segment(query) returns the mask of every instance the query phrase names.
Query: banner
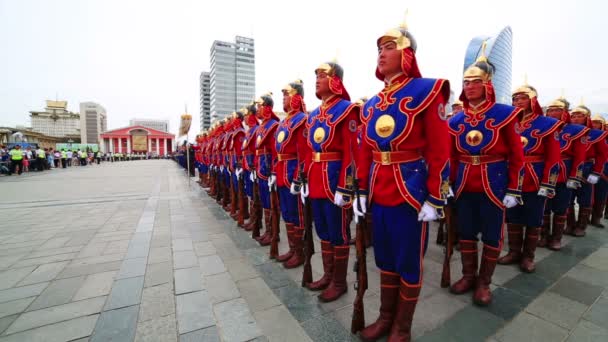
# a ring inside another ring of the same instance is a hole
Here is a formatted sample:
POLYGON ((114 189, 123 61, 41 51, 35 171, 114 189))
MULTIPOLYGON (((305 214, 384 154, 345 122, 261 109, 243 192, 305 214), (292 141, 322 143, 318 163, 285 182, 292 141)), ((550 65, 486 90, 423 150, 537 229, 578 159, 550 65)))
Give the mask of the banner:
POLYGON ((179 136, 182 136, 187 135, 190 129, 192 118, 192 116, 188 114, 185 114, 181 115, 181 116, 179 132, 179 136))
POLYGON ((146 135, 134 135, 132 136, 133 144, 132 150, 135 151, 146 151, 148 150, 147 137, 146 135))
POLYGON ((98 144, 89 144, 71 143, 73 144, 67 143, 57 143, 56 146, 56 150, 60 151, 64 149, 67 151, 69 150, 74 151, 80 150, 83 151, 83 150, 87 151, 89 150, 93 152, 98 152, 99 150, 98 144))

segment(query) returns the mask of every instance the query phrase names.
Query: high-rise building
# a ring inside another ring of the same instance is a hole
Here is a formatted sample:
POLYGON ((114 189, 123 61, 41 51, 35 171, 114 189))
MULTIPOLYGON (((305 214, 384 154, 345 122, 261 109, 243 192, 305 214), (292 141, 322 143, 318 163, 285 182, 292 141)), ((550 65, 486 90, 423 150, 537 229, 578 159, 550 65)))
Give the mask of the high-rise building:
POLYGON ((103 132, 107 131, 107 115, 104 107, 94 102, 84 102, 80 104, 80 114, 81 116, 80 125, 81 143, 95 144, 99 144, 99 135, 103 132))
POLYGON ((474 63, 481 53, 483 43, 486 42, 486 46, 485 53, 489 61, 495 67, 495 72, 492 81, 496 94, 496 99, 498 103, 511 104, 512 78, 512 29, 508 26, 503 29, 495 36, 481 36, 475 37, 470 41, 465 54, 463 70, 466 70, 470 65, 474 63))
POLYGON ((168 120, 146 119, 140 119, 134 118, 136 119, 131 119, 129 123, 130 126, 142 126, 164 132, 169 132, 169 122, 168 120))
POLYGON ((80 135, 80 115, 77 113, 71 112, 67 110, 67 101, 57 101, 47 100, 45 111, 30 111, 32 126, 32 130, 49 136, 58 137, 65 137, 69 136, 80 135))
POLYGON ((236 36, 234 43, 230 42, 214 41, 211 49, 210 58, 210 64, 211 68, 210 75, 210 116, 212 121, 224 118, 253 100, 255 95, 255 57, 254 40, 251 38, 236 36))
POLYGON ((206 130, 210 127, 211 119, 211 115, 210 96, 211 98, 210 89, 210 72, 201 72, 200 77, 200 127, 201 131, 206 130))

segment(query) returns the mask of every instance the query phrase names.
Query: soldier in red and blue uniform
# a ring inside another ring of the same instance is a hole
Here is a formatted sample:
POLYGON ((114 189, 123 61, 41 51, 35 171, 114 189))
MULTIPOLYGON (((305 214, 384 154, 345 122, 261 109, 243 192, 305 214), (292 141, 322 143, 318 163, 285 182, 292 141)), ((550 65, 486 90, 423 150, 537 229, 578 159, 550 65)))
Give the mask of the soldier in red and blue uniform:
POLYGON ((583 141, 587 147, 586 158, 583 168, 581 178, 585 180, 580 188, 575 191, 574 197, 569 210, 567 227, 565 232, 574 236, 579 237, 585 236, 585 231, 590 219, 593 201, 593 187, 599 180, 602 174, 608 155, 608 150, 605 141, 608 136, 608 132, 601 130, 591 128, 591 112, 589 108, 581 104, 572 110, 570 118, 573 123, 583 124, 590 128, 587 136, 583 137, 583 141), (575 224, 575 213, 573 204, 575 198, 579 208, 578 215, 578 219, 575 224))
POLYGON ((225 211, 230 211, 231 195, 230 190, 230 172, 229 168, 230 164, 230 152, 228 148, 229 143, 232 132, 232 118, 226 118, 222 120, 223 131, 220 146, 221 162, 220 167, 222 175, 222 180, 224 183, 224 192, 222 195, 222 206, 225 211))
POLYGON ((249 202, 249 207, 250 219, 248 223, 244 224, 243 228, 247 231, 253 230, 257 221, 257 213, 254 209, 253 193, 254 181, 254 174, 256 169, 255 146, 255 138, 257 129, 260 125, 256 116, 257 109, 255 104, 251 103, 246 107, 245 122, 248 128, 243 141, 241 149, 243 156, 243 170, 238 172, 243 172, 243 175, 245 183, 245 192, 247 195, 249 202))
POLYGON ((288 84, 282 89, 283 97, 283 109, 287 115, 285 119, 279 123, 275 138, 277 155, 277 162, 274 168, 270 184, 276 183, 280 199, 281 214, 285 223, 288 240, 289 251, 277 257, 277 261, 282 262, 285 268, 295 268, 304 263, 303 250, 303 241, 304 229, 302 215, 302 206, 296 184, 299 177, 299 172, 303 169, 305 157, 310 154, 305 133, 305 125, 307 117, 306 109, 303 97, 304 93, 303 85, 301 80, 297 80, 288 84))
POLYGON ((498 260, 499 264, 505 265, 518 263, 521 270, 528 273, 535 272, 534 257, 542 226, 546 199, 555 197, 555 188, 559 173, 560 154, 559 131, 564 122, 544 115, 543 111, 537 99, 537 92, 535 88, 527 84, 515 90, 512 95, 513 105, 523 110, 523 116, 516 126, 516 130, 520 135, 524 150, 524 176, 522 194, 523 204, 517 206, 507 210, 507 223, 509 252, 498 260))
POLYGON ((202 135, 200 147, 201 158, 200 163, 200 167, 199 171, 201 175, 201 185, 204 189, 209 187, 209 156, 208 151, 209 133, 205 130, 202 135))
POLYGON ((477 305, 488 305, 492 299, 490 284, 502 246, 505 209, 514 207, 521 202, 524 156, 520 136, 515 130, 516 123, 521 114, 521 109, 506 105, 496 103, 494 88, 491 81, 494 69, 485 56, 485 42, 481 54, 476 62, 466 69, 463 78, 463 90, 460 96, 465 110, 456 114, 449 121, 449 129, 453 137, 451 169, 451 176, 458 214, 457 218, 463 277, 451 286, 450 291, 455 294, 463 294, 474 289, 473 300, 477 305), (483 251, 478 273, 478 236, 481 232, 483 251))
POLYGON ((270 196, 269 179, 277 158, 277 154, 275 142, 275 133, 279 124, 279 119, 273 111, 274 102, 272 98, 272 92, 261 96, 256 100, 257 108, 257 116, 262 121, 256 132, 255 142, 256 156, 256 175, 258 182, 260 198, 263 209, 264 223, 266 228, 265 233, 256 239, 262 246, 266 246, 270 244, 272 238, 270 196))
POLYGON ((409 30, 404 25, 388 31, 377 39, 378 56, 377 60, 376 77, 385 83, 383 89, 363 105, 360 119, 364 126, 361 146, 357 158, 357 178, 359 182, 360 193, 353 207, 355 215, 362 217, 369 205, 374 225, 373 238, 375 261, 380 271, 381 304, 379 318, 360 332, 363 340, 375 340, 389 333, 388 341, 410 341, 412 320, 422 286, 423 259, 428 243, 428 223, 443 216, 443 208, 446 202, 449 184, 450 137, 447 128, 447 117, 445 108, 450 92, 448 80, 422 78, 418 67, 415 53, 417 45, 409 30))
POLYGON ((350 205, 350 190, 348 189, 347 178, 352 180, 351 168, 352 156, 350 149, 351 140, 357 129, 357 107, 350 102, 350 97, 343 83, 344 69, 335 62, 322 63, 315 71, 316 77, 316 95, 323 103, 309 114, 306 123, 306 132, 311 153, 305 159, 305 170, 309 184, 302 187, 301 195, 303 199, 309 197, 311 201, 315 229, 321 241, 323 269, 323 276, 318 280, 306 285, 311 291, 324 290, 318 297, 321 301, 330 302, 340 298, 347 290, 346 278, 349 255, 350 230, 347 209, 350 205))
MULTIPOLYGON (((605 226, 600 222, 604 215, 604 211, 608 194, 608 163, 605 163, 600 178, 594 188, 594 197, 590 224, 598 228, 605 228, 605 226)), ((606 120, 602 115, 597 114, 592 117, 592 128, 595 129, 606 131, 606 120)), ((605 145, 608 140, 604 140, 605 145)))
MULTIPOLYGON (((238 200, 238 176, 236 171, 242 167, 243 160, 242 151, 242 147, 246 132, 243 127, 243 122, 245 110, 243 109, 233 113, 232 128, 232 132, 230 137, 228 148, 230 152, 230 163, 229 167, 231 176, 232 185, 235 190, 234 194, 237 194, 236 198, 232 199, 231 212, 231 216, 234 220, 238 220, 238 211, 240 210, 238 200)), ((247 211, 244 211, 243 215, 246 220, 248 216, 247 211)))
POLYGON ((561 121, 565 124, 559 131, 559 140, 561 155, 560 168, 555 193, 555 197, 548 199, 545 206, 545 213, 543 219, 543 227, 541 231, 541 237, 538 243, 538 247, 547 247, 552 250, 560 250, 562 246, 561 242, 566 223, 566 214, 572 198, 573 191, 579 188, 583 181, 582 176, 583 164, 585 160, 586 147, 582 140, 587 133, 589 129, 582 125, 577 125, 570 123, 569 112, 568 114, 569 104, 565 99, 561 98, 550 103, 547 107, 547 116, 561 121))

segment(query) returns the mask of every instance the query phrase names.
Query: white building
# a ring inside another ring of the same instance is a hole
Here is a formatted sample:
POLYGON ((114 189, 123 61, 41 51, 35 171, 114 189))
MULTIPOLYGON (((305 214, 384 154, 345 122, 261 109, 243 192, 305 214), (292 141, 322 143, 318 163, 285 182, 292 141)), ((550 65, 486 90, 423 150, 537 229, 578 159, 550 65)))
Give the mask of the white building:
POLYGON ((71 112, 67 110, 67 101, 57 101, 47 100, 45 111, 30 111, 30 115, 32 124, 32 130, 48 136, 61 137, 80 135, 80 115, 77 113, 71 112))
POLYGON ((202 72, 200 75, 200 127, 201 131, 206 130, 210 127, 211 120, 210 93, 210 72, 202 72))
POLYGON ((99 135, 103 132, 107 131, 107 115, 104 107, 94 102, 84 102, 80 104, 80 116, 81 114, 80 127, 81 143, 98 144, 99 142, 99 135))
POLYGON ((210 58, 210 64, 211 68, 209 80, 210 90, 210 113, 211 120, 208 122, 224 118, 254 100, 255 92, 255 58, 254 39, 237 36, 234 43, 232 42, 214 41, 211 49, 210 58))
POLYGON ((147 119, 143 119, 133 118, 135 119, 131 119, 129 125, 132 126, 142 126, 160 131, 167 132, 169 132, 169 121, 167 120, 147 119))

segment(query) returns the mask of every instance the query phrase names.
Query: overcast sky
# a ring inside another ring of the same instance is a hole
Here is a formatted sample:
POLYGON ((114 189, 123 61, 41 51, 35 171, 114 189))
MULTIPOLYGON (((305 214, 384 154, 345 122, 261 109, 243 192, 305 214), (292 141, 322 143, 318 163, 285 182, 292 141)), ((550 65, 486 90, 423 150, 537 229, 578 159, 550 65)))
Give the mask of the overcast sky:
POLYGON ((315 1, 217 1, 187 0, 158 1, 128 0, 0 0, 0 125, 29 124, 29 110, 43 110, 46 99, 68 100, 68 110, 79 112, 79 102, 95 101, 107 108, 109 129, 126 126, 131 117, 171 119, 171 131, 175 132, 186 102, 193 117, 192 134, 199 132, 199 73, 209 69, 209 52, 213 40, 233 40, 235 35, 254 37, 256 46, 256 94, 271 91, 275 94, 275 110, 280 111, 280 88, 297 77, 304 80, 307 104, 310 110, 320 103, 314 96, 314 69, 320 63, 337 57, 345 69, 345 85, 353 98, 374 95, 383 85, 374 77, 377 37, 402 21, 405 9, 409 8, 408 25, 418 42, 417 56, 423 77, 448 78, 456 95, 460 92, 463 58, 466 47, 472 36, 497 34, 506 24, 513 29, 513 87, 522 84, 526 73, 529 83, 538 89, 541 105, 559 96, 562 88, 572 103, 577 105, 582 95, 593 111, 608 110, 608 49, 606 44, 608 3, 604 0, 552 1, 547 0, 475 1, 315 1))

